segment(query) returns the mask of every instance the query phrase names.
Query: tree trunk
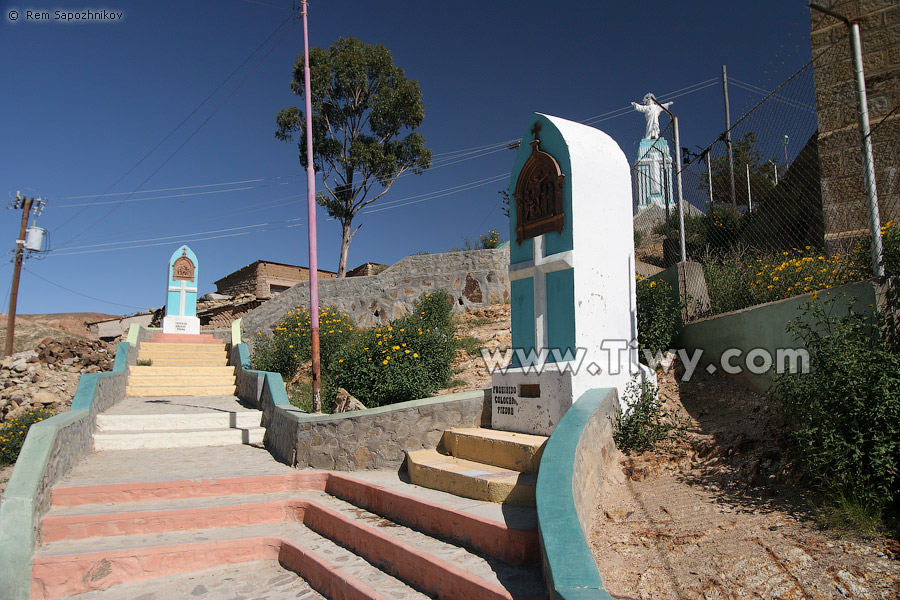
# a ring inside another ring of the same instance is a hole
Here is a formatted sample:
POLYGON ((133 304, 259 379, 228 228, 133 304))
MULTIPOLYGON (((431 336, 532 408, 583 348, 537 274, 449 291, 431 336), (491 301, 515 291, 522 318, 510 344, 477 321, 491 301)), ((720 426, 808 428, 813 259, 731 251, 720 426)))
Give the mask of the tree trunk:
POLYGON ((350 240, 352 235, 350 230, 351 224, 350 220, 345 220, 342 224, 342 238, 339 263, 338 278, 342 278, 346 276, 347 266, 347 261, 348 257, 350 240))

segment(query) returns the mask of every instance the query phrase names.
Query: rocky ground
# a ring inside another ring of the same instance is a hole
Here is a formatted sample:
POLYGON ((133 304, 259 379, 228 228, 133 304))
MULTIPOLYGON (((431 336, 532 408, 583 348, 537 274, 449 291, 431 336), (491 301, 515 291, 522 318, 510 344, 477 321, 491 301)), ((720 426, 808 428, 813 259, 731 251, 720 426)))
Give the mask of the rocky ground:
POLYGON ((894 539, 841 537, 818 528, 810 516, 811 499, 803 492, 799 472, 790 460, 783 422, 769 399, 723 377, 703 376, 679 385, 675 372, 659 377, 666 409, 680 416, 686 428, 683 434, 667 442, 659 451, 624 457, 611 485, 598 497, 592 531, 591 548, 610 592, 617 598, 707 600, 757 598, 804 599, 900 599, 900 546, 894 539))
MULTIPOLYGON (((65 337, 57 331, 58 339, 48 337, 38 341, 33 350, 18 352, 0 360, 0 423, 23 414, 30 408, 46 408, 58 413, 66 411, 70 408, 81 374, 112 370, 115 353, 115 345, 73 337, 65 337)), ((12 464, 0 470, 0 494, 5 487, 12 470, 12 464)))
MULTIPOLYGON (((457 335, 462 338, 469 337, 476 338, 479 342, 478 346, 491 351, 508 349, 511 345, 510 320, 510 304, 500 304, 480 308, 455 316, 454 320, 457 325, 457 335)), ((453 363, 454 377, 457 384, 446 389, 438 391, 438 396, 468 390, 482 389, 491 387, 491 377, 479 352, 471 354, 465 350, 458 349, 453 363)))

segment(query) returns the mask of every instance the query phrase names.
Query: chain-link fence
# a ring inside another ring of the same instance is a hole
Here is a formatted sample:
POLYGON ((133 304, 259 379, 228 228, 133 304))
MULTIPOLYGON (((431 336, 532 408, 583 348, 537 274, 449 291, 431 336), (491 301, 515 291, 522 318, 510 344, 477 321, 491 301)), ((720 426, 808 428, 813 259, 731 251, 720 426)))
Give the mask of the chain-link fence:
MULTIPOLYGON (((731 78, 729 87, 735 86, 764 96, 756 106, 733 120, 731 128, 704 147, 683 148, 681 175, 684 204, 683 245, 686 258, 703 266, 686 271, 686 276, 704 279, 687 283, 687 294, 709 294, 690 315, 690 319, 730 311, 873 277, 868 198, 854 75, 849 56, 850 41, 844 29, 804 67, 770 92, 731 78)), ((642 143, 642 153, 633 168, 636 201, 635 238, 639 260, 665 267, 682 260, 681 226, 677 206, 678 165, 673 162, 670 176, 660 153, 642 143), (672 178, 671 205, 647 192, 652 189, 666 192, 672 178)), ((900 163, 900 112, 888 102, 870 99, 873 147, 884 260, 888 275, 897 274, 900 249, 900 229, 893 221, 900 213, 897 176, 900 163)), ((674 130, 671 122, 660 134, 661 142, 674 150, 674 130)))

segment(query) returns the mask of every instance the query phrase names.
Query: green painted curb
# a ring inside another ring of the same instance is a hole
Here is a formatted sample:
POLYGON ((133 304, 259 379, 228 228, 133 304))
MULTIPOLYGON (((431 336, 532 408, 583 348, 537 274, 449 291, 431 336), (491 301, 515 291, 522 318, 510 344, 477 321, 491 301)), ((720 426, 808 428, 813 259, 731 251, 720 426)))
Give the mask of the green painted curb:
POLYGON ((31 565, 35 539, 35 499, 49 462, 54 442, 60 430, 73 423, 90 415, 88 410, 71 410, 31 426, 0 504, 0 582, 3 582, 4 598, 11 600, 29 600, 31 584, 31 565))
MULTIPOLYGON (((15 600, 28 600, 30 596, 33 552, 37 526, 35 501, 46 473, 56 439, 62 429, 80 420, 89 418, 95 395, 101 379, 123 374, 127 367, 127 357, 130 346, 129 342, 121 342, 118 346, 112 373, 94 373, 81 375, 70 410, 31 426, 0 503, 0 586, 4 599, 15 600)), ((133 324, 129 333, 137 335, 140 326, 133 324)))
POLYGON ((536 501, 539 533, 546 581, 551 598, 563 600, 612 600, 603 583, 577 515, 573 490, 574 462, 576 450, 586 425, 600 405, 613 390, 606 388, 588 390, 570 408, 556 426, 545 447, 541 460, 536 490, 536 501))

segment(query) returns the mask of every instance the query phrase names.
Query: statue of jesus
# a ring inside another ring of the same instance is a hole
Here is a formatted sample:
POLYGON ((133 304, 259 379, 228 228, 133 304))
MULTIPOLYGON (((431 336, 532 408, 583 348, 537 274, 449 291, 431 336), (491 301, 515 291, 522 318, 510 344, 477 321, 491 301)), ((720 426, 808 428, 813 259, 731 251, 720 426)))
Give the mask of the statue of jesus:
POLYGON ((663 107, 667 108, 674 103, 671 101, 661 105, 656 102, 655 96, 651 93, 647 93, 643 99, 643 104, 631 103, 634 109, 645 114, 646 122, 646 126, 645 139, 654 139, 658 138, 660 132, 658 119, 663 107))

